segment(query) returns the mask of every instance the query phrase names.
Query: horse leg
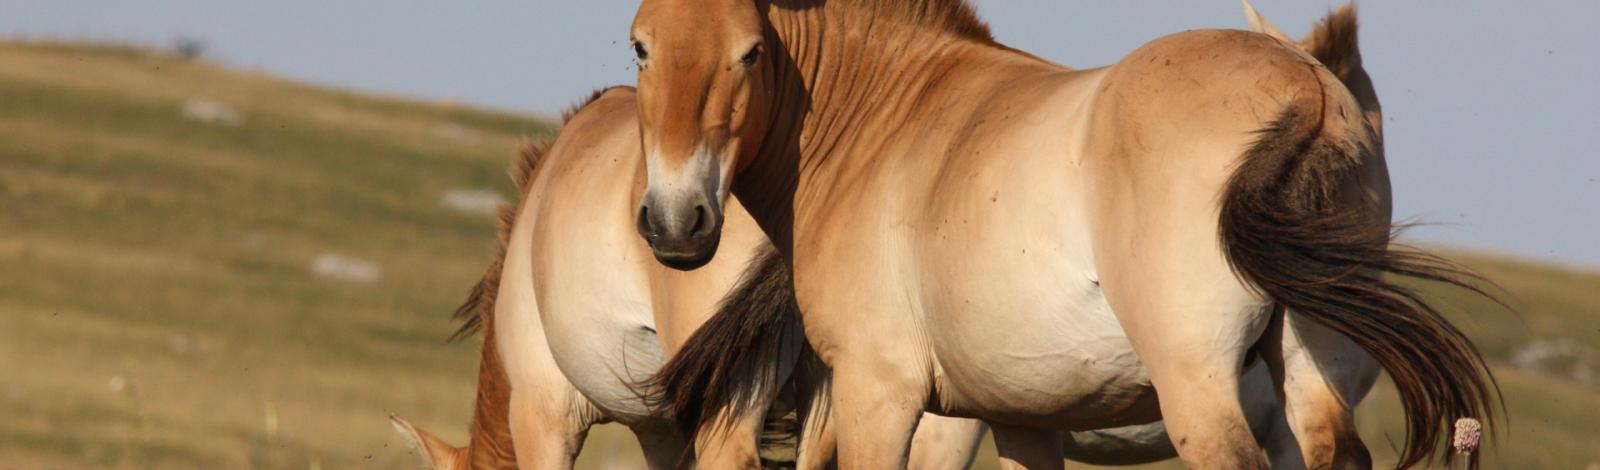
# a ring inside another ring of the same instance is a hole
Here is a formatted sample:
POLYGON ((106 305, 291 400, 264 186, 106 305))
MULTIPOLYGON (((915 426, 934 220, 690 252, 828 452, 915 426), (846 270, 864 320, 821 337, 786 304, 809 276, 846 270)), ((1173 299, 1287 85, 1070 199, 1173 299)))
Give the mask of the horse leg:
POLYGON ((1291 470, 1307 468, 1302 456, 1299 444, 1284 418, 1281 414, 1274 418, 1277 422, 1273 424, 1270 430, 1260 439, 1273 469, 1278 470, 1291 470))
MULTIPOLYGON (((518 468, 525 470, 567 470, 572 468, 587 436, 589 429, 597 420, 601 413, 573 390, 564 397, 552 396, 547 389, 542 391, 514 387, 511 394, 511 403, 509 415, 511 422, 511 432, 518 468)), ((561 381, 567 387, 571 387, 562 376, 561 381)))
MULTIPOLYGON (((833 365, 832 400, 832 417, 836 425, 839 466, 850 469, 874 469, 905 468, 912 438, 930 395, 926 376, 919 377, 915 367, 882 350, 840 356, 833 365)), ((905 355, 898 358, 917 357, 912 355, 905 355)))
MULTIPOLYGON (((1301 457, 1300 447, 1285 418, 1285 412, 1266 357, 1260 363, 1251 365, 1246 371, 1241 383, 1241 400, 1245 408, 1247 417, 1257 440, 1262 446, 1273 469, 1293 470, 1307 468, 1301 457)), ((1273 323, 1266 329, 1258 346, 1258 354, 1275 336, 1273 323)))
POLYGON ((1240 382, 1247 350, 1257 342, 1271 317, 1263 302, 1236 278, 1207 225, 1182 226, 1180 222, 1194 214, 1165 214, 1166 220, 1146 224, 1141 222, 1167 212, 1145 208, 1148 214, 1135 207, 1132 219, 1105 228, 1103 242, 1096 249, 1102 287, 1114 312, 1148 372, 1159 397, 1159 404, 1170 439, 1188 468, 1250 469, 1267 467, 1263 452, 1253 435, 1240 400, 1240 382))
POLYGON ((1064 470, 1063 456, 1063 437, 1061 432, 1057 431, 1010 426, 994 426, 994 438, 1000 460, 1001 468, 1007 470, 1038 469, 1064 470))
POLYGON ((721 469, 761 469, 760 444, 768 407, 762 406, 746 410, 746 416, 740 417, 731 416, 725 411, 714 424, 702 428, 696 433, 695 454, 697 466, 702 468, 721 469))
POLYGON ((801 381, 801 391, 796 398, 797 418, 800 425, 796 464, 796 470, 820 470, 836 468, 837 442, 830 413, 831 413, 831 374, 817 361, 803 361, 800 369, 796 371, 797 380, 801 381))
POLYGON ((680 463, 692 457, 686 453, 691 450, 689 442, 669 424, 664 422, 650 422, 632 428, 643 452, 648 468, 652 470, 672 470, 680 467, 680 463))
POLYGON ((1371 468, 1372 460, 1357 431, 1354 420, 1354 407, 1371 387, 1380 368, 1375 361, 1357 345, 1339 333, 1289 312, 1276 319, 1264 338, 1262 352, 1271 368, 1284 410, 1287 427, 1299 444, 1299 451, 1307 468, 1371 468))
MULTIPOLYGON (((1146 338, 1147 346, 1135 349, 1147 366, 1160 399, 1160 405, 1169 436, 1187 467, 1233 469, 1267 468, 1261 450, 1252 434, 1238 398, 1238 380, 1243 351, 1214 344, 1208 344, 1197 335, 1153 334, 1146 338)), ((1201 319, 1211 315, 1195 315, 1201 319)))
POLYGON ((956 470, 970 468, 988 427, 982 420, 946 417, 924 412, 914 435, 911 447, 908 468, 923 470, 947 469, 956 470))

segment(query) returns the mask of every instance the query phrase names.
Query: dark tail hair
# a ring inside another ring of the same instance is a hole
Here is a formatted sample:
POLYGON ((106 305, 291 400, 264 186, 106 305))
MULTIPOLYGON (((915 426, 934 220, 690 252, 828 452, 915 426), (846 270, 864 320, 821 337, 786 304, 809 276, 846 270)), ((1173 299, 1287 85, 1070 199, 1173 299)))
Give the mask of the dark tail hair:
MULTIPOLYGON (((1388 274, 1452 284, 1496 300, 1477 283, 1485 280, 1453 263, 1416 250, 1391 248, 1390 244, 1400 228, 1377 214, 1340 206, 1339 199, 1352 195, 1343 190, 1376 152, 1374 131, 1355 119, 1341 119, 1329 113, 1329 99, 1340 99, 1339 112, 1357 105, 1346 95, 1328 95, 1325 84, 1324 103, 1292 103, 1270 126, 1262 130, 1228 184, 1221 207, 1220 236, 1225 253, 1236 274, 1278 307, 1343 333, 1374 357, 1391 376, 1400 394, 1407 421, 1407 440, 1398 460, 1401 469, 1427 461, 1438 450, 1441 439, 1449 439, 1454 419, 1466 417, 1478 418, 1490 425, 1499 388, 1480 353, 1468 338, 1411 289, 1384 278, 1388 274)), ((1478 462, 1475 453, 1468 464, 1475 468, 1478 462)), ((1448 464, 1453 457, 1447 452, 1443 459, 1448 464)))
POLYGON ((658 373, 645 382, 647 402, 658 412, 674 420, 680 431, 691 438, 707 424, 714 433, 731 423, 716 420, 725 409, 731 416, 744 416, 757 404, 771 402, 787 379, 785 372, 793 362, 792 345, 800 336, 798 309, 788 268, 782 256, 772 246, 767 246, 751 260, 735 289, 724 298, 717 312, 700 327, 658 373))

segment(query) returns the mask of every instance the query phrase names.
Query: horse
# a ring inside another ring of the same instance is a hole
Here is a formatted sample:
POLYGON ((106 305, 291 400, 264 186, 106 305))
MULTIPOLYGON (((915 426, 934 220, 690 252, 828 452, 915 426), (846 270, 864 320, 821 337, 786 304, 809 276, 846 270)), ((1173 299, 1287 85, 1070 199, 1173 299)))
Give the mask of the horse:
MULTIPOLYGON (((689 273, 666 269, 651 261, 647 246, 634 235, 629 208, 644 187, 632 88, 617 87, 595 93, 563 115, 563 129, 554 143, 521 145, 512 178, 522 195, 518 206, 501 208, 498 255, 455 316, 464 323, 453 337, 458 340, 482 330, 483 338, 476 403, 468 447, 456 447, 395 415, 390 420, 429 468, 571 468, 591 425, 619 421, 635 432, 651 468, 671 468, 686 456, 688 441, 665 422, 635 388, 635 383, 658 368, 715 311, 725 316, 749 316, 749 310, 794 308, 788 297, 721 300, 740 277, 746 262, 772 249, 749 217, 736 205, 729 206, 726 251, 720 259, 689 273)), ((694 443, 699 464, 707 468, 761 468, 759 445, 768 411, 792 368, 802 337, 760 338, 767 350, 751 357, 756 374, 775 384, 754 395, 748 413, 724 414, 723 433, 705 433, 694 443)), ((964 420, 935 417, 919 437, 917 457, 931 468, 966 468, 983 434, 964 420)))
MULTIPOLYGON (((1307 467, 1370 467, 1371 457, 1355 428, 1351 394, 1337 364, 1370 359, 1388 373, 1398 389, 1409 429, 1398 463, 1405 468, 1432 459, 1456 418, 1492 420, 1498 391, 1478 349, 1425 300, 1390 277, 1411 277, 1451 284, 1492 297, 1469 270, 1396 243, 1377 92, 1361 66, 1355 34, 1319 36, 1312 54, 1274 35, 1238 30, 1192 30, 1152 40, 1108 67, 1074 70, 1001 45, 963 0, 698 0, 643 0, 631 28, 638 68, 639 120, 648 184, 635 209, 638 231, 661 264, 682 270, 701 266, 717 252, 730 197, 744 206, 790 267, 806 339, 831 372, 831 415, 841 465, 849 469, 905 466, 907 448, 923 411, 990 422, 1003 463, 1013 467, 1061 468, 1064 432, 1163 421, 1180 459, 1193 468, 1266 468, 1267 460, 1250 431, 1240 397, 1240 376, 1253 360, 1264 360, 1307 467)), ((705 390, 666 389, 664 395, 697 394, 705 390)))
MULTIPOLYGON (((722 309, 697 330, 680 354, 673 357, 647 385, 659 391, 676 389, 701 391, 694 394, 665 394, 674 401, 657 399, 662 413, 677 418, 680 428, 691 434, 731 406, 738 415, 737 403, 750 400, 738 392, 739 387, 761 386, 753 383, 715 384, 716 377, 749 377, 736 372, 750 355, 747 350, 755 340, 740 340, 740 336, 772 336, 762 325, 791 325, 797 308, 765 309, 722 309), (717 390, 719 386, 736 392, 717 390)), ((1160 421, 1152 423, 1065 433, 1061 457, 1066 460, 1101 465, 1134 465, 1167 460, 1177 455, 1160 421)), ((1268 368, 1258 361, 1241 379, 1241 398, 1252 431, 1272 458, 1274 468, 1304 468, 1295 436, 1288 430, 1284 409, 1275 397, 1268 368)), ((966 468, 972 462, 972 447, 958 445, 982 436, 989 429, 980 421, 925 414, 915 433, 908 468, 966 468)), ((800 454, 797 468, 829 468, 835 445, 828 417, 828 379, 825 365, 800 368, 809 385, 806 399, 798 403, 803 413, 800 441, 810 450, 800 454)), ((724 305, 781 305, 766 299, 793 298, 792 285, 785 261, 773 251, 759 255, 724 305)), ((1370 388, 1378 370, 1367 361, 1354 361, 1327 368, 1339 372, 1341 390, 1363 394, 1370 388)), ((819 360, 810 350, 802 351, 801 365, 813 364, 819 360)))
MULTIPOLYGON (((1067 433, 1063 443, 1064 459, 1100 465, 1128 465, 1148 463, 1169 459, 1177 456, 1162 422, 1067 433)), ((1289 430, 1284 408, 1273 392, 1270 374, 1260 362, 1246 371, 1241 379, 1241 399, 1250 428, 1271 459, 1273 468, 1303 468, 1298 442, 1289 430)), ((1321 366, 1352 406, 1360 402, 1373 385, 1379 370, 1369 357, 1352 348, 1348 353, 1350 360, 1321 366)), ((1315 57, 1333 57, 1337 54, 1331 48, 1355 37, 1356 20, 1352 10, 1342 8, 1318 24, 1309 37, 1295 44, 1315 57)), ((673 358, 664 369, 685 376, 701 375, 687 380, 683 377, 659 377, 657 387, 681 387, 686 390, 697 390, 691 380, 708 380, 710 375, 736 366, 715 363, 714 358, 695 365, 678 364, 686 355, 673 358)), ((781 315, 798 313, 796 309, 762 311, 724 310, 712 317, 697 335, 720 330, 743 332, 738 328, 751 322, 744 316, 765 313, 781 315)), ((956 438, 942 439, 949 442, 961 441, 972 433, 984 434, 988 428, 976 421, 940 423, 937 432, 924 429, 935 415, 925 415, 913 443, 941 434, 958 433, 956 438)), ((695 411, 709 417, 727 404, 706 403, 697 396, 693 402, 668 404, 668 408, 680 413, 681 429, 696 429, 695 411)), ((762 271, 749 279, 784 279, 768 288, 793 290, 787 276, 787 266, 775 257, 752 268, 762 271)), ((1246 0, 1242 0, 1246 18, 1253 30, 1290 42, 1295 42, 1263 16, 1246 0)), ((691 354, 703 354, 728 361, 745 355, 734 344, 714 338, 691 338, 690 344, 719 344, 723 350, 690 349, 691 354)), ((1360 79, 1346 66, 1335 73, 1348 84, 1360 79)), ((912 458, 910 468, 930 468, 928 461, 912 458)), ((777 324, 785 318, 760 320, 756 323, 777 324)), ((1373 120, 1375 130, 1381 132, 1381 121, 1373 120)), ((758 301, 764 295, 750 295, 749 301, 758 301)), ((766 296, 793 295, 787 291, 766 296)), ((721 394, 708 393, 714 399, 721 394)))

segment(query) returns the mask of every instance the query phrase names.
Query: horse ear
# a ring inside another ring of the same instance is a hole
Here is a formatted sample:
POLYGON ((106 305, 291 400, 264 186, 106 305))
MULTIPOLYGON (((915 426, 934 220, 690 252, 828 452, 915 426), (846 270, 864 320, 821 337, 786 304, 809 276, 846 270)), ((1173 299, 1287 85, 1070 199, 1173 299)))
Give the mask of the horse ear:
POLYGON ((423 468, 431 470, 453 470, 466 468, 465 448, 456 447, 429 433, 415 426, 396 415, 390 415, 390 422, 405 439, 408 446, 416 452, 422 460, 423 468))
POLYGON ((1288 43, 1296 43, 1290 38, 1275 25, 1258 12, 1248 0, 1241 0, 1246 18, 1252 30, 1256 32, 1263 33, 1288 43))

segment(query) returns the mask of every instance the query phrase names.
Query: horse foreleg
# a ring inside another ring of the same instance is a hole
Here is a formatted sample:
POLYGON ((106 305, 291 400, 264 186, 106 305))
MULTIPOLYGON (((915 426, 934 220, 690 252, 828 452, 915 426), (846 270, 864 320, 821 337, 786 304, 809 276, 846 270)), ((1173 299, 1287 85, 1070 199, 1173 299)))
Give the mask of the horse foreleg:
POLYGON ((913 438, 908 468, 920 470, 937 470, 941 469, 956 470, 970 468, 988 427, 982 421, 975 419, 944 417, 924 412, 913 438))
POLYGON ((1307 468, 1372 468, 1371 457, 1358 435, 1353 416, 1354 407, 1369 390, 1380 369, 1374 360, 1354 343, 1334 331, 1288 312, 1276 319, 1263 338, 1262 353, 1271 368, 1284 410, 1288 429, 1299 444, 1299 450, 1307 468))
POLYGON ((735 417, 725 411, 715 423, 701 428, 696 434, 695 451, 697 465, 701 468, 718 469, 762 469, 760 450, 763 427, 767 416, 767 405, 745 410, 745 416, 735 417))
POLYGON ((865 354, 845 356, 833 363, 832 402, 832 416, 837 434, 840 466, 847 469, 882 469, 905 468, 912 438, 927 403, 929 392, 926 377, 919 377, 914 366, 891 360, 891 356, 876 351, 865 354))
MULTIPOLYGON (((564 390, 571 393, 553 393, 549 390, 534 390, 514 388, 512 392, 509 416, 511 423, 511 433, 517 460, 517 467, 524 470, 566 470, 572 468, 587 436, 589 429, 598 419, 601 412, 574 390, 564 390)), ((562 376, 560 385, 571 387, 562 376)))
POLYGON ((837 441, 831 416, 831 373, 818 361, 808 361, 802 363, 796 374, 797 381, 800 385, 796 404, 798 421, 800 425, 796 463, 797 470, 820 470, 836 468, 837 441))
POLYGON ((686 439, 670 425, 664 422, 658 421, 632 427, 643 452, 648 468, 652 470, 669 470, 678 468, 690 458, 689 452, 690 446, 686 439))

